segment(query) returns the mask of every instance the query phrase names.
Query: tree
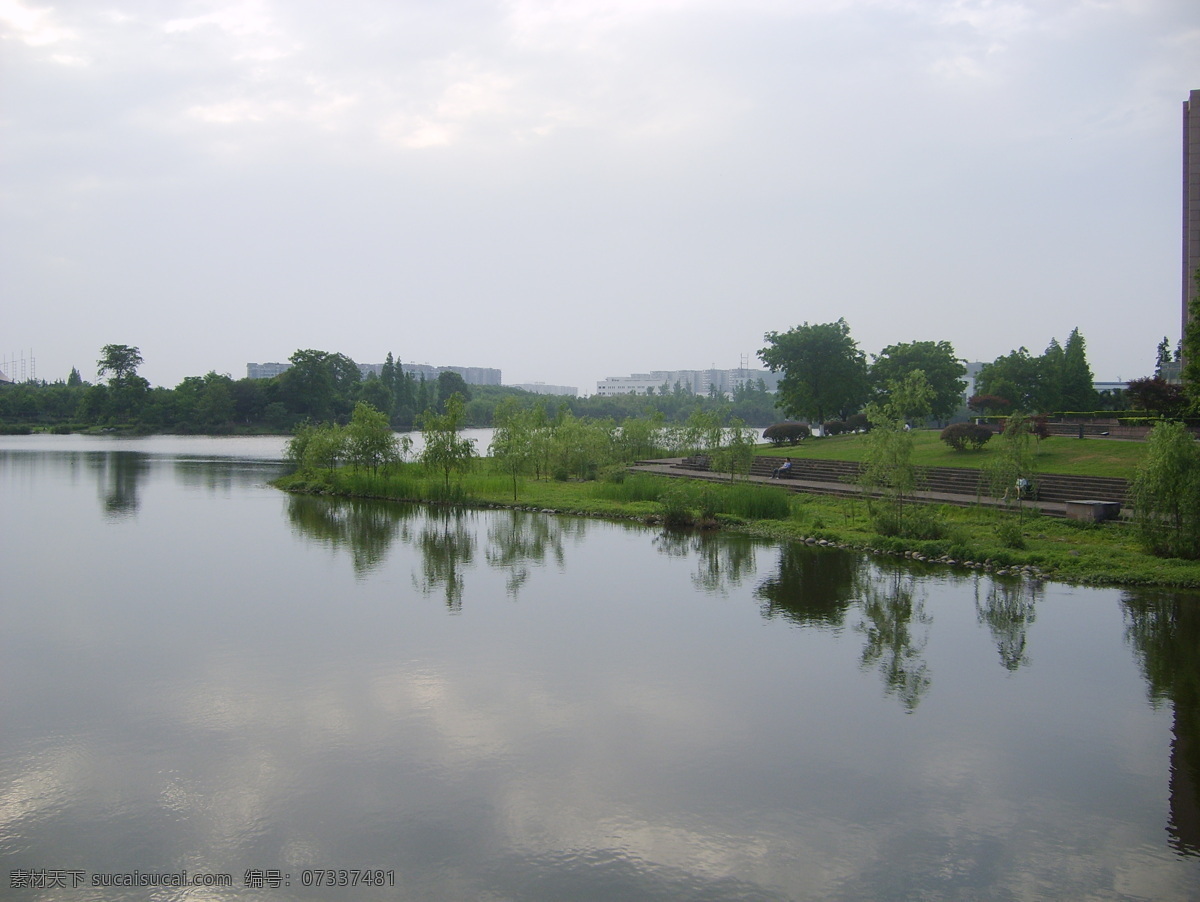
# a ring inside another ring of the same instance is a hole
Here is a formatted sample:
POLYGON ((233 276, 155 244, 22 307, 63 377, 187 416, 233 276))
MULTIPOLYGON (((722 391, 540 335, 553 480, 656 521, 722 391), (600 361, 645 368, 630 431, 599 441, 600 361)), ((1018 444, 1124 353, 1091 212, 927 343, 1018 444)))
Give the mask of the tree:
POLYGON ((968 398, 967 407, 986 416, 989 412, 998 413, 1012 406, 1008 399, 996 395, 982 394, 977 394, 968 398))
POLYGON ((521 408, 516 399, 506 398, 497 407, 494 414, 495 426, 489 452, 494 465, 511 477, 514 502, 518 497, 518 479, 531 472, 535 465, 533 438, 535 419, 533 411, 521 408))
POLYGON ((1006 400, 1014 410, 1032 412, 1039 408, 1043 394, 1043 372, 1038 358, 1031 357, 1026 348, 1022 347, 981 367, 976 380, 977 396, 993 395, 1006 400))
POLYGON ((1168 338, 1165 335, 1157 348, 1155 369, 1154 373, 1156 378, 1166 378, 1166 370, 1175 360, 1168 338))
POLYGON ((731 483, 737 475, 745 475, 749 473, 753 463, 755 442, 753 434, 740 419, 735 419, 731 423, 724 441, 713 453, 712 462, 713 469, 729 473, 731 483))
POLYGON ((444 413, 446 401, 453 395, 457 393, 463 398, 464 402, 468 402, 472 399, 472 395, 462 375, 449 369, 438 374, 437 383, 438 408, 444 413))
POLYGON ((286 448, 285 456, 303 472, 314 473, 322 467, 332 473, 344 457, 346 448, 346 432, 341 426, 328 423, 314 425, 307 421, 298 425, 286 448))
POLYGON ((772 372, 784 372, 778 388, 778 397, 784 411, 789 416, 824 422, 828 413, 844 418, 857 410, 866 398, 868 390, 868 374, 865 356, 851 336, 849 326, 843 318, 834 323, 812 325, 805 323, 784 333, 770 332, 764 336, 769 345, 759 351, 758 355, 772 372))
POLYGON ((122 420, 127 420, 139 411, 149 390, 149 382, 136 374, 137 367, 144 362, 138 348, 124 345, 109 344, 102 347, 101 358, 97 362, 98 377, 108 376, 108 406, 113 415, 122 420))
POLYGON ((876 356, 870 368, 871 381, 878 395, 886 395, 888 383, 901 381, 914 370, 921 370, 925 375, 933 394, 929 407, 931 416, 940 421, 950 419, 962 405, 967 384, 963 377, 967 371, 963 361, 956 357, 953 346, 947 341, 918 341, 887 346, 876 356))
POLYGON ((365 401, 360 401, 356 405, 349 424, 346 428, 346 457, 355 468, 365 468, 376 474, 380 467, 398 461, 400 454, 397 439, 390 427, 387 415, 365 401))
POLYGON ((426 467, 443 473, 445 488, 449 490, 450 477, 453 472, 467 470, 474 455, 474 441, 460 438, 458 434, 464 422, 465 402, 461 395, 455 394, 447 398, 444 413, 438 414, 428 409, 422 416, 421 427, 425 445, 421 453, 421 461, 426 467))
POLYGON ((138 348, 124 345, 108 344, 102 347, 101 357, 97 362, 98 376, 102 378, 106 375, 112 374, 109 382, 110 388, 116 383, 125 381, 135 376, 137 368, 144 362, 138 348))
POLYGON ((350 413, 361 375, 355 362, 344 355, 309 349, 297 351, 289 358, 293 366, 279 377, 283 386, 282 399, 295 414, 319 421, 334 420, 344 422, 350 413))
POLYGON ((1187 400, 1183 386, 1170 383, 1159 377, 1155 376, 1130 381, 1124 392, 1132 409, 1150 412, 1169 418, 1180 416, 1186 410, 1187 400))
POLYGON ((1067 411, 1089 411, 1094 409, 1097 399, 1097 394, 1094 387, 1094 377, 1086 358, 1086 343, 1078 328, 1074 328, 1070 334, 1063 352, 1061 367, 1057 375, 1058 401, 1057 409, 1067 411))
POLYGON ((913 437, 907 426, 908 416, 927 416, 935 392, 921 370, 913 370, 903 380, 890 383, 885 394, 886 401, 874 401, 867 405, 866 412, 872 427, 867 437, 867 454, 860 480, 864 488, 878 490, 882 493, 884 503, 881 509, 874 510, 872 501, 868 498, 868 507, 877 530, 885 535, 915 536, 920 531, 907 515, 905 502, 915 489, 919 479, 918 470, 912 462, 913 437))
POLYGON ((1182 339, 1180 356, 1183 361, 1181 378, 1193 412, 1200 413, 1200 267, 1194 274, 1196 287, 1188 306, 1188 316, 1182 339))
POLYGON ((1000 436, 998 453, 985 468, 993 496, 1008 503, 1015 498, 1019 517, 1024 512, 1023 499, 1035 491, 1036 463, 1034 455, 1034 423, 1033 418, 1019 414, 1014 414, 1008 418, 1004 429, 1000 436))
POLYGON ((1157 424, 1148 436, 1146 454, 1131 485, 1135 523, 1143 542, 1150 551, 1156 555, 1189 559, 1200 559, 1200 446, 1182 423, 1174 421, 1157 424))

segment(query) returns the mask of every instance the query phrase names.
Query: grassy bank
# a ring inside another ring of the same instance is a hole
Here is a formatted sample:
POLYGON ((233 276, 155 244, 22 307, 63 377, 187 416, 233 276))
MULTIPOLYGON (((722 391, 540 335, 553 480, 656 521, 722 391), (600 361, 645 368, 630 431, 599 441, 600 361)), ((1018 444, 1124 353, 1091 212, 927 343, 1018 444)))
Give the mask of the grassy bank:
MULTIPOLYGON (((1035 456, 1038 472, 1099 477, 1131 478, 1145 452, 1146 443, 1093 438, 1078 439, 1061 436, 1053 436, 1036 443, 1035 456)), ((978 451, 954 451, 941 441, 937 430, 918 430, 913 433, 913 463, 920 467, 945 467, 982 468, 999 453, 999 442, 994 439, 978 451)), ((862 462, 867 454, 866 435, 845 435, 805 441, 799 445, 776 448, 765 446, 755 450, 758 455, 789 457, 800 459, 835 460, 862 462)))
POLYGON ((921 540, 879 536, 873 527, 866 500, 859 496, 843 498, 796 494, 774 486, 713 483, 634 473, 619 482, 520 481, 515 501, 511 478, 490 473, 481 460, 470 474, 449 484, 411 464, 391 474, 375 476, 343 469, 314 476, 292 475, 275 483, 286 491, 494 507, 513 507, 595 517, 630 519, 658 523, 674 518, 770 538, 828 544, 875 553, 905 556, 955 566, 1034 574, 1041 577, 1080 584, 1142 586, 1200 589, 1200 562, 1158 559, 1142 551, 1131 528, 1125 523, 1086 524, 1036 515, 946 506, 931 511, 941 526, 940 538, 921 540))

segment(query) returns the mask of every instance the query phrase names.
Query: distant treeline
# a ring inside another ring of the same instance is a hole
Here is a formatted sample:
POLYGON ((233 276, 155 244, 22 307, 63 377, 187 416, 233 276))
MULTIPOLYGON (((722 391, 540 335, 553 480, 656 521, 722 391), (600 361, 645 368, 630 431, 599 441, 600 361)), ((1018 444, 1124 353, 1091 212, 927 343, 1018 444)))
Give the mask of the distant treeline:
POLYGON ((443 371, 435 381, 406 374, 390 352, 380 374, 363 378, 355 362, 343 354, 301 349, 291 356, 291 369, 270 379, 237 379, 215 372, 186 378, 174 388, 152 387, 136 370, 144 362, 137 347, 106 344, 97 363, 98 383, 88 383, 75 368, 65 381, 34 381, 0 385, 0 431, 22 431, 27 428, 66 431, 107 428, 147 433, 160 432, 215 434, 268 432, 287 433, 304 421, 347 424, 358 401, 365 401, 386 414, 393 429, 404 432, 416 428, 424 411, 444 412, 445 401, 457 392, 466 400, 466 426, 491 427, 496 407, 507 397, 530 409, 540 406, 552 417, 569 410, 573 416, 620 421, 630 417, 660 414, 667 423, 683 423, 697 411, 717 414, 723 423, 737 418, 753 426, 766 426, 780 418, 773 396, 761 382, 741 388, 733 398, 700 396, 681 386, 652 395, 575 397, 540 395, 512 387, 467 385, 460 374, 443 371))

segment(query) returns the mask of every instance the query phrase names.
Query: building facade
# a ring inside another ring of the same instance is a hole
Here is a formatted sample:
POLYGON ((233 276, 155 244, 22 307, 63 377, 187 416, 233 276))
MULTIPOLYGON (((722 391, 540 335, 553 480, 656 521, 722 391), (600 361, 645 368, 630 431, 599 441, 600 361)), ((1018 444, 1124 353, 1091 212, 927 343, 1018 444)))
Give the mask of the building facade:
MULTIPOLYGON (((424 364, 413 364, 401 363, 403 373, 412 375, 419 380, 423 376, 429 381, 435 381, 441 372, 450 371, 458 373, 468 385, 501 385, 501 370, 492 368, 448 366, 441 367, 424 364)), ((281 374, 291 368, 292 363, 247 363, 247 377, 253 379, 271 378, 281 374)), ((359 370, 364 379, 370 373, 381 375, 384 364, 357 364, 359 370)))
POLYGON ((535 394, 548 395, 562 395, 572 397, 578 396, 578 391, 577 387, 572 386, 550 385, 545 383, 536 382, 534 383, 526 383, 514 384, 508 387, 518 388, 535 394))
POLYGON ((247 378, 254 379, 262 379, 271 378, 281 374, 289 369, 293 364, 287 363, 272 362, 259 364, 261 363, 247 363, 247 378))
POLYGON ((597 382, 597 395, 604 396, 674 392, 677 385, 680 390, 694 394, 707 395, 715 391, 723 395, 731 395, 747 383, 757 383, 761 378, 768 391, 775 392, 782 375, 763 370, 752 370, 745 367, 725 370, 716 369, 700 370, 658 371, 621 377, 609 377, 597 382))

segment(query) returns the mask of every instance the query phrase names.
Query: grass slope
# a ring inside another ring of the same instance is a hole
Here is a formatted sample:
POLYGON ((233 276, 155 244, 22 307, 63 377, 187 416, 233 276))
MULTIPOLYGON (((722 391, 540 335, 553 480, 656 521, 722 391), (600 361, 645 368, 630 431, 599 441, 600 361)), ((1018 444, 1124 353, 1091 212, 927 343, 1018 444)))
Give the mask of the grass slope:
MULTIPOLYGON (((1054 436, 1038 442, 1036 456, 1038 471, 1047 473, 1131 479, 1145 452, 1145 443, 1091 438, 1082 439, 1054 436)), ((995 438, 979 451, 954 451, 941 441, 937 430, 917 430, 913 432, 914 444, 913 463, 920 467, 941 467, 982 468, 996 455, 997 443, 995 438)), ((756 450, 758 455, 791 457, 799 459, 863 461, 867 451, 866 435, 846 435, 817 439, 807 439, 796 447, 786 446, 779 448, 764 445, 756 450)))

